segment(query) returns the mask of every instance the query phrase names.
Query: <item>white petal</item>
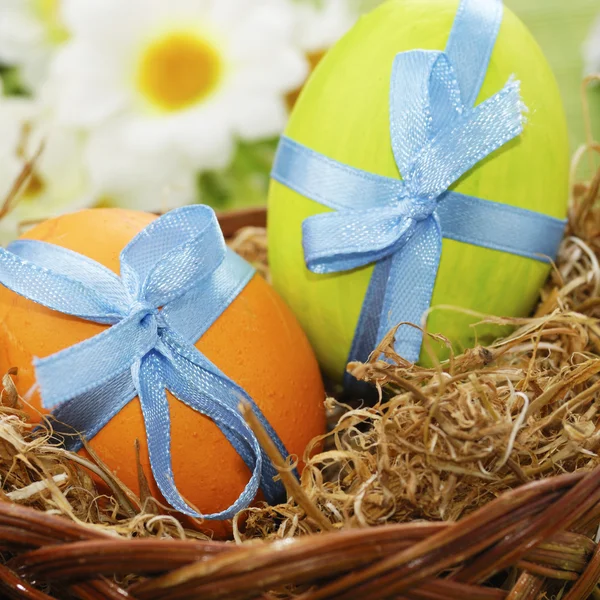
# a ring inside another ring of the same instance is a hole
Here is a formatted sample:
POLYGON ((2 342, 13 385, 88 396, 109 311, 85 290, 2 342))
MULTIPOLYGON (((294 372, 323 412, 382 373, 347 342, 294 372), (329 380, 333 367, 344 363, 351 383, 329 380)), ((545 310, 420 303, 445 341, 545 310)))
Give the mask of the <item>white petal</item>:
POLYGON ((163 0, 150 0, 149 4, 147 0, 143 0, 146 10, 152 13, 153 18, 158 22, 186 23, 190 25, 197 23, 207 22, 208 17, 211 6, 214 4, 214 0, 170 0, 166 2, 163 0))
POLYGON ((76 39, 88 40, 92 43, 109 41, 111 37, 116 43, 130 35, 135 35, 136 31, 143 28, 143 22, 151 12, 143 10, 139 0, 61 0, 61 19, 66 25, 71 35, 76 39))
POLYGON ((42 84, 47 75, 48 67, 55 45, 51 33, 53 25, 44 21, 31 0, 1 0, 0 5, 0 62, 19 68, 22 81, 31 90, 35 92, 42 84))
POLYGON ((229 106, 224 100, 219 102, 167 118, 158 119, 138 118, 131 120, 124 133, 127 137, 127 146, 138 152, 142 152, 150 148, 160 148, 161 152, 188 163, 196 170, 218 169, 227 166, 231 160, 235 145, 233 137, 233 119, 227 107, 229 106))
POLYGON ((272 13, 273 20, 278 21, 281 29, 286 30, 291 26, 293 18, 290 8, 289 0, 253 0, 250 2, 246 0, 213 0, 207 12, 211 20, 218 26, 223 29, 227 29, 248 23, 251 21, 256 23, 269 17, 269 13, 272 13))
POLYGON ((353 4, 348 0, 327 0, 318 6, 308 3, 296 3, 297 18, 295 35, 297 42, 302 49, 309 53, 327 50, 350 29, 357 19, 359 15, 358 11, 353 8, 353 4))
POLYGON ((306 59, 305 55, 289 47, 279 47, 277 52, 257 60, 253 57, 254 61, 243 62, 237 65, 231 77, 231 85, 241 97, 248 91, 266 91, 282 95, 296 89, 302 85, 309 74, 309 65, 306 59))
POLYGON ((600 73, 600 15, 596 21, 584 46, 585 74, 600 73))
POLYGON ((17 225, 23 221, 39 220, 55 216, 64 212, 91 205, 93 200, 88 184, 88 180, 81 161, 82 149, 80 134, 56 127, 56 123, 48 122, 46 114, 39 103, 25 99, 0 98, 0 130, 4 133, 0 140, 0 203, 4 199, 23 168, 25 160, 32 158, 39 149, 41 142, 46 141, 43 151, 35 166, 35 173, 41 180, 42 186, 35 196, 22 197, 8 217, 0 223, 0 236, 5 242, 8 237, 14 237, 19 233, 17 225), (25 123, 29 133, 25 135, 25 123))
POLYGON ((293 14, 286 2, 279 1, 277 9, 265 6, 256 10, 245 20, 237 25, 231 34, 229 51, 234 71, 232 76, 240 89, 261 90, 270 90, 283 94, 296 89, 304 82, 309 72, 309 66, 304 51, 293 44, 292 18, 293 14))
POLYGON ((100 49, 84 42, 72 42, 59 52, 52 66, 48 92, 56 98, 59 121, 69 125, 92 126, 128 107, 131 96, 131 89, 123 83, 123 72, 127 67, 127 56, 119 63, 118 56, 108 52, 103 56, 99 51, 100 49))
POLYGON ((196 177, 190 173, 172 177, 168 183, 160 187, 152 186, 136 186, 128 189, 122 188, 110 194, 109 205, 149 212, 158 212, 162 213, 194 202, 196 198, 196 177))
POLYGON ((139 198, 143 195, 148 195, 148 205, 143 208, 147 210, 157 210, 165 201, 165 195, 172 197, 170 202, 179 205, 194 201, 195 169, 170 151, 170 149, 152 144, 144 148, 139 139, 133 139, 131 125, 122 121, 116 120, 96 130, 90 138, 86 153, 86 157, 93 183, 93 188, 97 196, 106 197, 120 205, 132 206, 127 199, 139 198))
POLYGON ((283 131, 288 119, 288 110, 284 99, 274 96, 255 95, 257 96, 246 96, 243 105, 239 109, 236 115, 236 131, 239 137, 248 141, 255 141, 280 135, 283 131))
POLYGON ((14 2, 6 4, 0 3, 0 60, 8 65, 20 62, 27 55, 31 48, 41 43, 44 36, 44 29, 41 22, 35 19, 33 14, 27 9, 27 3, 23 0, 21 6, 17 7, 14 2))
POLYGON ((46 134, 44 149, 40 159, 38 169, 43 179, 47 183, 51 195, 58 197, 62 196, 69 205, 80 197, 86 195, 89 185, 88 177, 83 165, 82 157, 83 149, 83 141, 81 135, 74 131, 69 131, 63 128, 55 128, 46 134))

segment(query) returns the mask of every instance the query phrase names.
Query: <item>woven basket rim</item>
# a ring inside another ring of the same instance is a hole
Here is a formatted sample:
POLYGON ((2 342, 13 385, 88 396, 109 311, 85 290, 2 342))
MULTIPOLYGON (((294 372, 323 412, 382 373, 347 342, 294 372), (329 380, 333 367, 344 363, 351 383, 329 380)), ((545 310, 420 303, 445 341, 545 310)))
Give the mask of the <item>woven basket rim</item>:
POLYGON ((237 598, 262 597, 269 589, 290 586, 313 587, 301 598, 448 598, 453 599, 534 598, 538 595, 518 595, 523 585, 532 589, 545 579, 577 582, 568 595, 569 600, 588 598, 600 578, 600 552, 584 533, 592 520, 595 527, 600 520, 600 467, 592 472, 561 475, 528 483, 507 492, 456 523, 415 522, 333 532, 271 542, 255 541, 239 545, 231 542, 160 539, 124 539, 34 509, 5 502, 0 503, 0 541, 15 556, 0 571, 0 589, 10 597, 47 599, 64 597, 45 594, 26 582, 52 582, 53 588, 83 598, 237 598), (521 572, 512 591, 498 590, 481 584, 498 572, 513 568, 521 572), (111 581, 112 576, 122 577, 134 574, 144 578, 126 590, 111 581), (569 555, 580 557, 578 567, 568 561, 569 555))

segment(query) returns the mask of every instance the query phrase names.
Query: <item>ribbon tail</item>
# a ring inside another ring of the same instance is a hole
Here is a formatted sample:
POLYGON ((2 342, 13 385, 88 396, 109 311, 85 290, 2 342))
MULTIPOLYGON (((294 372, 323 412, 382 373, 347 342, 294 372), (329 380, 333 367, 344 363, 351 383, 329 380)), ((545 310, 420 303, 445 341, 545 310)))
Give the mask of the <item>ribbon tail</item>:
POLYGON ((448 189, 448 183, 456 181, 482 160, 522 133, 525 121, 524 116, 526 108, 521 99, 519 82, 511 79, 501 91, 462 116, 449 127, 441 130, 429 141, 413 164, 409 176, 410 180, 418 183, 420 197, 437 198, 448 189))
POLYGON ((486 75, 491 57, 499 32, 503 17, 503 5, 502 0, 462 0, 458 10, 446 48, 447 53, 457 74, 457 78, 460 84, 462 101, 469 108, 473 107, 477 99, 486 75))
MULTIPOLYGON (((346 362, 366 362, 377 345, 377 338, 385 294, 393 257, 389 256, 382 260, 375 265, 363 303, 358 323, 356 327, 350 351, 346 362)), ((344 387, 363 397, 368 397, 370 386, 359 382, 346 370, 343 379, 344 387)))
POLYGON ((176 486, 172 467, 171 450, 170 415, 168 402, 165 389, 164 363, 166 359, 157 352, 153 350, 139 363, 132 370, 134 383, 137 389, 144 418, 151 469, 155 480, 162 494, 167 501, 175 510, 192 517, 199 518, 203 516, 195 510, 184 500, 176 486))
POLYGON ((397 54, 393 63, 389 98, 391 143, 396 163, 401 174, 408 184, 414 162, 437 131, 448 127, 462 115, 463 106, 460 102, 460 92, 454 71, 447 57, 442 52, 427 50, 414 50, 397 54))
POLYGON ((252 474, 242 493, 232 505, 225 509, 216 513, 203 515, 204 519, 213 520, 231 519, 238 512, 249 505, 255 498, 259 487, 262 470, 262 457, 259 443, 254 436, 242 417, 202 391, 201 387, 196 387, 184 382, 178 369, 172 363, 167 371, 167 378, 166 385, 177 398, 196 411, 210 418, 219 428, 247 465, 252 474))
MULTIPOLYGON (((429 309, 441 256, 442 244, 442 236, 440 224, 436 214, 418 223, 416 232, 406 245, 393 256, 387 283, 376 342, 380 343, 391 329, 401 323, 409 323, 420 326, 423 315, 429 309)), ((395 349, 398 354, 410 362, 417 362, 420 356, 423 334, 421 330, 414 327, 400 327, 396 334, 395 349)))
MULTIPOLYGON (((260 409, 244 390, 228 378, 193 346, 179 339, 171 330, 163 339, 170 354, 170 366, 174 370, 167 382, 168 388, 184 403, 205 415, 215 422, 254 475, 246 488, 254 490, 240 499, 229 511, 233 514, 250 503, 256 494, 259 485, 269 503, 277 503, 285 493, 282 483, 272 481, 278 472, 241 415, 238 408, 241 401, 247 402, 283 456, 289 455, 286 448, 260 409), (258 478, 254 487, 255 474, 258 478)), ((221 514, 204 518, 229 518, 221 514)))
POLYGON ((375 265, 363 304, 348 358, 348 362, 357 361, 366 362, 377 345, 379 327, 386 291, 391 269, 393 257, 388 257, 375 265))

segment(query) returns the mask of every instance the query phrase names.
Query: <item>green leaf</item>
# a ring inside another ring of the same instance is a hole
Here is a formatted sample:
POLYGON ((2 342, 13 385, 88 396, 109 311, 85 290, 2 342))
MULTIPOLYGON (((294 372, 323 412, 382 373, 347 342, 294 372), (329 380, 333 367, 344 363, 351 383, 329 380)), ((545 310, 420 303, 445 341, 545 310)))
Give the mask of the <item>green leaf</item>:
POLYGON ((11 96, 27 96, 31 94, 29 92, 22 82, 20 76, 18 68, 4 65, 0 65, 0 78, 2 81, 3 91, 4 95, 11 96))
POLYGON ((202 172, 198 176, 198 183, 199 201, 209 205, 218 210, 226 210, 265 205, 267 196, 271 169, 277 145, 277 138, 256 143, 239 143, 233 163, 226 170, 202 172))

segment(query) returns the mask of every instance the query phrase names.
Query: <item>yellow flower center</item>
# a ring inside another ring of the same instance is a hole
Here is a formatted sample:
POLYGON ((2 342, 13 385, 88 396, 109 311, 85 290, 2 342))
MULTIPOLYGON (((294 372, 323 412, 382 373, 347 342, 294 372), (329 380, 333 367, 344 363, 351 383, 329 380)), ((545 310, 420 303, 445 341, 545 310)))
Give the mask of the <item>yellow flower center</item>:
POLYGON ((165 111, 177 111, 188 107, 201 101, 211 94, 217 85, 222 73, 222 62, 221 57, 213 45, 202 37, 186 32, 173 32, 153 42, 143 53, 138 67, 137 86, 142 95, 152 104, 165 111))
POLYGON ((68 32, 60 18, 60 0, 34 0, 33 6, 35 11, 40 19, 45 23, 48 41, 53 44, 59 44, 67 40, 69 36, 68 32))

